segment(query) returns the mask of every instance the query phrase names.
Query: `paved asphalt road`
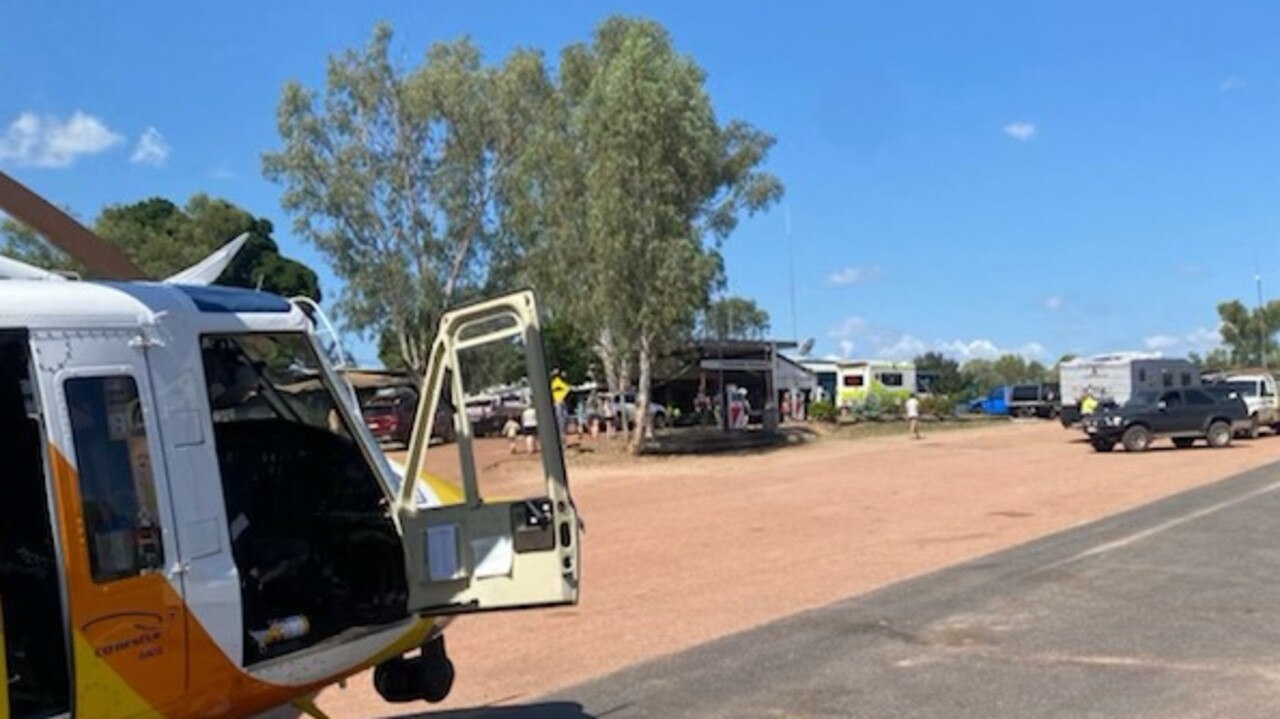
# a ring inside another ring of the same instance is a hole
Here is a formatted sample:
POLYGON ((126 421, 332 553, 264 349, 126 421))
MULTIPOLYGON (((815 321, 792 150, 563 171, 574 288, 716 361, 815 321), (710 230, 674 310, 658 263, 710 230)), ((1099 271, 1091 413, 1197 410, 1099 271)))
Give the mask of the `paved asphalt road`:
POLYGON ((1272 465, 1078 528, 618 672, 524 706, 428 714, 433 719, 609 719, 699 717, 796 719, 835 717, 1280 717, 1280 465, 1272 465))

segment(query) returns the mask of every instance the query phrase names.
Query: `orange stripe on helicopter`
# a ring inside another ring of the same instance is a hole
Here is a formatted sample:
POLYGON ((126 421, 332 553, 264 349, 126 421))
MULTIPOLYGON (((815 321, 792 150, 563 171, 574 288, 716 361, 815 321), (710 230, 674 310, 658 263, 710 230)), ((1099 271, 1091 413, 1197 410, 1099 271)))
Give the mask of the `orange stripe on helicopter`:
POLYGON ((183 603, 182 598, 162 575, 153 573, 97 585, 92 579, 76 470, 53 444, 49 445, 70 605, 74 653, 76 715, 107 719, 141 716, 169 717, 175 719, 254 714, 304 696, 377 663, 411 650, 425 640, 434 622, 428 619, 417 622, 403 637, 351 670, 302 686, 279 686, 256 679, 230 660, 183 603), (185 647, 180 623, 185 616, 185 647))

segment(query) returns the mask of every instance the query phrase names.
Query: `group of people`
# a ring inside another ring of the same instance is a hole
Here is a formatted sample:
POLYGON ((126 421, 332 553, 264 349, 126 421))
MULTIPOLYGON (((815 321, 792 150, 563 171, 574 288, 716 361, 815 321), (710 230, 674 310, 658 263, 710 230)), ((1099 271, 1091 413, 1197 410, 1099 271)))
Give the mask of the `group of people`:
MULTIPOLYGON (((607 439, 611 438, 619 410, 612 398, 604 394, 594 393, 578 401, 573 411, 575 425, 580 436, 589 433, 593 440, 597 439, 603 429, 607 439)), ((506 420, 502 432, 509 442, 509 451, 513 454, 518 453, 519 439, 523 436, 526 453, 533 454, 541 449, 538 434, 538 416, 534 405, 530 404, 521 411, 518 421, 513 415, 506 420)), ((561 443, 565 441, 569 412, 566 397, 555 402, 554 407, 561 443)), ((557 368, 552 373, 552 381, 563 375, 557 368)))

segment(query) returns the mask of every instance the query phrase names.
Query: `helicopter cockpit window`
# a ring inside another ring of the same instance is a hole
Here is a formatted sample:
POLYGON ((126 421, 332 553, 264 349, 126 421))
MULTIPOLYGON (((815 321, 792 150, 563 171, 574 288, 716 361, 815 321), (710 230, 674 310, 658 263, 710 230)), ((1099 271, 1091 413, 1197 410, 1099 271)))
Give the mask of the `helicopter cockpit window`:
POLYGON ((387 508, 386 497, 367 453, 377 449, 363 446, 349 426, 339 400, 323 374, 321 362, 306 334, 298 333, 249 333, 203 336, 201 346, 233 554, 240 576, 245 637, 245 662, 250 664, 299 650, 354 627, 382 624, 404 617, 406 597, 403 551, 387 508))
POLYGON ((79 483, 92 575, 95 581, 102 582, 133 576, 162 568, 164 555, 158 521, 157 501, 144 419, 136 383, 131 376, 72 378, 64 384, 79 472, 79 483))

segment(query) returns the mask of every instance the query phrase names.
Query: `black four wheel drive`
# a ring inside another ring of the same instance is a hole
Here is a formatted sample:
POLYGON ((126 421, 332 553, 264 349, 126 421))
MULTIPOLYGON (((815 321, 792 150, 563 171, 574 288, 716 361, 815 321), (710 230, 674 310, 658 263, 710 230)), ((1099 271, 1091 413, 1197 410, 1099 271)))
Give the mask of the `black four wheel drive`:
POLYGON ((1249 410, 1237 393, 1219 392, 1196 388, 1138 392, 1122 406, 1102 410, 1084 418, 1083 425, 1093 447, 1100 452, 1110 452, 1119 442, 1128 451, 1146 451, 1156 438, 1169 437, 1177 448, 1190 447, 1197 439, 1204 439, 1212 448, 1230 445, 1234 432, 1250 428, 1249 410))

